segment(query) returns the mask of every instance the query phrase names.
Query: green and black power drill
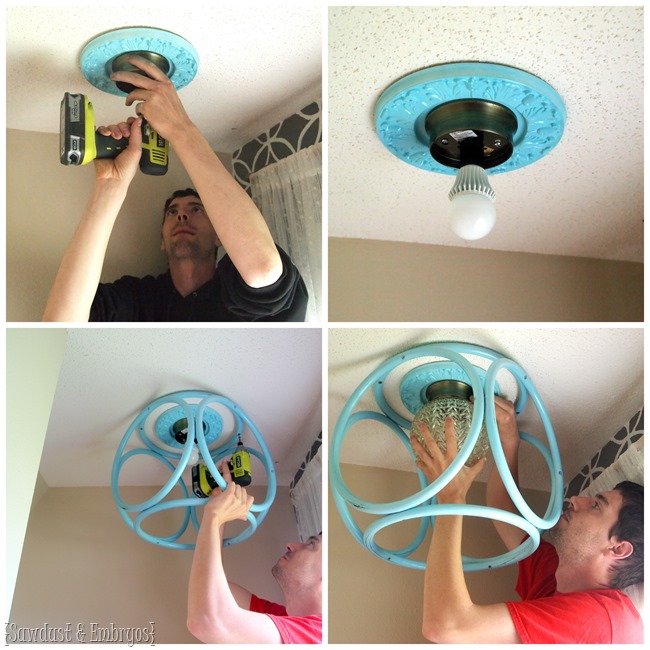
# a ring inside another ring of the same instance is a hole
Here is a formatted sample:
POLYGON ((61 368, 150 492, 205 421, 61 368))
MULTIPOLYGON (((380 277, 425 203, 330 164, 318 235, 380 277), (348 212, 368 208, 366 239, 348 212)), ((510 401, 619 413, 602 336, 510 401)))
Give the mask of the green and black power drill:
MULTIPOLYGON (((65 165, 83 165, 97 158, 115 158, 128 146, 128 138, 115 139, 111 136, 103 136, 95 131, 94 112, 92 104, 84 94, 75 94, 66 92, 61 103, 60 114, 60 162, 65 165)), ((140 168, 143 173, 150 175, 164 175, 168 169, 169 144, 143 119, 142 124, 142 153, 140 161, 140 168)))
MULTIPOLYGON (((250 455, 239 439, 235 453, 233 454, 229 463, 229 469, 233 482, 244 487, 249 485, 252 479, 250 455)), ((218 484, 204 464, 196 464, 192 469, 192 488, 195 495, 200 498, 205 498, 209 497, 218 484)))

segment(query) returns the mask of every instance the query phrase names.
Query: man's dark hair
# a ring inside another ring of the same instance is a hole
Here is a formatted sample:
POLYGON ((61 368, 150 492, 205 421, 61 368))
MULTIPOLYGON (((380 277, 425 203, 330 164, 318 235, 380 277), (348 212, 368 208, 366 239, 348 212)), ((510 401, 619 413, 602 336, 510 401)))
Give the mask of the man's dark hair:
MULTIPOLYGON (((163 217, 162 224, 164 225, 165 222, 166 212, 171 202, 177 198, 183 198, 189 196, 193 196, 200 200, 201 200, 200 196, 196 190, 192 188, 187 188, 183 190, 178 190, 174 191, 172 195, 165 201, 163 213, 163 217)), ((218 253, 218 247, 215 246, 215 255, 219 254, 218 253)))
POLYGON ((623 502, 618 519, 609 532, 610 537, 615 537, 620 541, 627 541, 632 544, 634 550, 630 556, 616 563, 616 567, 612 569, 610 587, 618 590, 644 581, 644 503, 643 486, 630 481, 623 481, 613 488, 619 491, 623 498, 623 502))
POLYGON ((166 214, 167 209, 173 200, 177 198, 181 198, 189 196, 195 196, 200 200, 199 194, 192 188, 187 188, 184 190, 176 190, 166 201, 164 205, 163 216, 163 221, 166 214))

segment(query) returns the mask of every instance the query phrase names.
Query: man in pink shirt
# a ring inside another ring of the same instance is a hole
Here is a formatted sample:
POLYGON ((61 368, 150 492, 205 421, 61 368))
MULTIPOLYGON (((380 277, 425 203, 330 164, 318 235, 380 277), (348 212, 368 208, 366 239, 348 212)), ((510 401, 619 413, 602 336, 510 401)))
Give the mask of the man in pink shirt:
MULTIPOLYGON (((535 553, 520 563, 517 590, 523 601, 478 605, 473 602, 466 586, 461 557, 462 516, 441 516, 436 519, 425 574, 423 634, 429 640, 441 643, 643 643, 643 623, 636 608, 621 589, 643 581, 643 487, 624 481, 613 490, 591 497, 573 497, 551 535, 555 546, 543 541, 535 553)), ((453 420, 446 421, 447 452, 441 452, 424 424, 421 428, 426 449, 413 436, 411 441, 418 458, 418 466, 432 482, 448 467, 458 453, 453 420)), ((506 460, 516 483, 519 436, 513 404, 495 396, 498 429, 506 460)), ((454 479, 437 494, 439 503, 464 504, 468 489, 485 465, 485 459, 470 467, 464 466, 454 479)), ((493 470, 487 486, 487 505, 516 512, 497 470, 493 470)), ((518 528, 499 522, 494 523, 508 550, 519 546, 523 535, 518 528)))
POLYGON ((285 596, 285 606, 261 599, 239 585, 229 582, 225 574, 222 559, 223 528, 227 522, 245 518, 253 502, 243 487, 232 482, 225 460, 220 469, 228 485, 225 491, 215 490, 205 509, 195 549, 189 584, 187 627, 196 638, 205 643, 322 643, 322 535, 313 536, 304 543, 289 543, 286 551, 271 570, 285 596))

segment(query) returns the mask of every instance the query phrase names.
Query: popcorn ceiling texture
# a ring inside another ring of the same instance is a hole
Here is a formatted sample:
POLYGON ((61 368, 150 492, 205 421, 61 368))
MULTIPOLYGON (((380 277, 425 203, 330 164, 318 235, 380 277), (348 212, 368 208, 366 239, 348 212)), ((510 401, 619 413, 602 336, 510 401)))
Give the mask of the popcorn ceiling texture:
POLYGON ((513 66, 535 75, 552 85, 565 102, 568 113, 564 137, 547 157, 529 167, 495 177, 497 224, 489 237, 466 246, 492 249, 634 261, 643 261, 643 7, 466 7, 330 7, 328 32, 329 144, 329 232, 330 236, 427 243, 454 246, 463 245, 446 226, 447 194, 452 184, 447 176, 415 169, 392 156, 382 145, 375 132, 372 117, 374 106, 381 93, 397 79, 432 65, 463 61, 479 61, 513 66), (614 152, 621 133, 624 153, 614 152))
MULTIPOLYGON (((230 328, 74 328, 69 330, 39 471, 49 487, 105 486, 109 484, 111 469, 118 446, 129 426, 144 407, 157 398, 177 390, 198 389, 222 394, 240 406, 261 432, 274 460, 278 484, 288 486, 296 475, 321 428, 322 373, 321 366, 322 341, 320 329, 230 328)), ((161 485, 170 474, 161 464, 141 459, 134 459, 134 485, 161 485)), ((265 484, 265 474, 254 458, 253 474, 257 473, 259 484, 265 484)), ((244 427, 243 442, 255 446, 250 433, 244 427)), ((131 475, 129 460, 125 467, 126 475, 131 475)))

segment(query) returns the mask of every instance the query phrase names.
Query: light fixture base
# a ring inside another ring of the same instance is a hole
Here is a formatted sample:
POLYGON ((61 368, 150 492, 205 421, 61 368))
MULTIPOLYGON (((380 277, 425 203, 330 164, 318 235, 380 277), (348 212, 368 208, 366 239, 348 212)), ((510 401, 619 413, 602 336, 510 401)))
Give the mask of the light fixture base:
POLYGON ((439 380, 429 385, 426 389, 425 393, 428 400, 431 401, 440 397, 452 397, 460 399, 469 400, 473 395, 473 390, 470 384, 456 380, 439 380))
MULTIPOLYGON (((161 414, 155 421, 155 431, 158 438, 164 444, 173 448, 180 449, 184 448, 183 432, 188 429, 186 410, 180 406, 174 406, 161 414)), ((207 407, 203 410, 202 421, 206 444, 209 446, 216 442, 223 430, 223 419, 214 409, 207 407)), ((196 404, 187 403, 187 407, 191 412, 196 425, 196 404)), ((187 438, 187 432, 184 437, 187 438)))
MULTIPOLYGON (((471 380, 458 364, 451 362, 438 361, 421 365, 407 372, 402 379, 399 387, 400 399, 405 408, 414 415, 425 405, 433 399, 432 395, 438 390, 451 390, 454 386, 460 391, 463 384, 472 394, 471 380)), ((484 369, 473 365, 482 386, 484 382, 486 373, 484 369)), ((495 388, 500 395, 499 383, 495 383, 495 388)))
MULTIPOLYGON (((432 112, 450 102, 473 100, 492 103, 510 112, 516 119, 516 127, 511 139, 513 150, 510 156, 489 169, 489 173, 500 173, 517 169, 535 162, 549 153, 559 142, 562 136, 566 119, 566 109, 560 96, 552 87, 540 78, 518 69, 497 64, 468 62, 437 65, 408 75, 394 83, 379 97, 374 112, 375 127, 380 140, 390 152, 405 162, 425 170, 449 175, 456 174, 456 167, 441 163, 430 153, 431 137, 427 130, 427 118, 432 112)), ((502 116, 497 120, 502 126, 510 121, 502 117, 508 114, 498 109, 502 116)))
POLYGON ((514 150, 512 141, 517 128, 517 119, 514 113, 506 107, 495 102, 479 99, 465 99, 448 102, 433 109, 426 117, 425 127, 430 140, 430 152, 434 159, 446 166, 460 168, 468 164, 480 165, 484 170, 504 163, 510 158, 514 150))
POLYGON ((171 32, 155 28, 140 27, 113 30, 102 34, 89 42, 81 52, 80 63, 83 75, 91 84, 107 93, 122 96, 127 95, 129 88, 121 88, 109 78, 111 73, 118 70, 134 71, 126 59, 127 54, 137 54, 146 58, 165 72, 177 90, 189 84, 197 73, 199 60, 197 52, 187 40, 171 32))
MULTIPOLYGON (((114 72, 134 72, 138 74, 144 75, 143 71, 130 63, 127 59, 133 55, 143 58, 154 65, 166 75, 170 72, 171 65, 168 59, 154 52, 148 51, 134 51, 125 53, 116 57, 111 64, 111 70, 114 72)), ((128 94, 134 90, 137 86, 121 81, 116 81, 115 84, 119 90, 128 94)))

